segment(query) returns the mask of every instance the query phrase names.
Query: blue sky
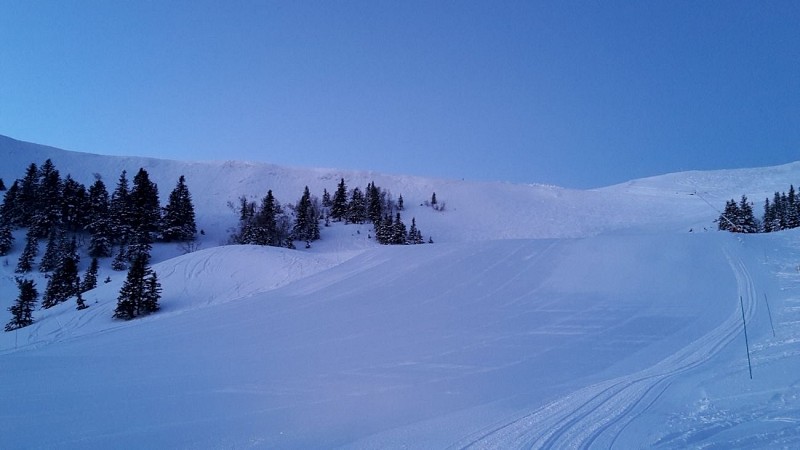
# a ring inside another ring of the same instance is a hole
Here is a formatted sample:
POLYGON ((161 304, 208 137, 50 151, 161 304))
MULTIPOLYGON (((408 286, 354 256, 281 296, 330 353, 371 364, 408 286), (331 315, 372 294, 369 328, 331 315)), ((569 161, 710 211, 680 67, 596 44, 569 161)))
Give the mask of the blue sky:
POLYGON ((580 188, 591 188, 679 170, 747 167, 780 164, 800 159, 800 1, 505 1, 176 1, 80 1, 0 0, 0 134, 72 150, 109 154, 145 155, 177 159, 246 159, 295 166, 330 167, 475 180, 544 183, 580 188))

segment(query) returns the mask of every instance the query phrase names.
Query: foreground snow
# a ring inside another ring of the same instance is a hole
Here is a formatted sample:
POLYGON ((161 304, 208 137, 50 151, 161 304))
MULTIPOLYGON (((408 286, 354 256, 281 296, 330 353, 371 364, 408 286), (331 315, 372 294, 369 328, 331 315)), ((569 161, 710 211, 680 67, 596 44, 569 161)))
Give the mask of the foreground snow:
POLYGON ((0 380, 2 428, 0 447, 250 447, 474 447, 478 448, 594 446, 598 448, 656 446, 676 448, 714 442, 724 447, 791 445, 798 443, 796 365, 789 357, 797 351, 795 272, 776 276, 795 257, 796 234, 738 237, 717 233, 606 236, 573 240, 511 240, 366 250, 341 263, 281 250, 231 247, 192 254, 159 264, 165 285, 164 312, 130 323, 108 321, 114 299, 100 293, 87 314, 74 314, 72 307, 53 312, 61 327, 45 331, 48 320, 17 333, 25 346, 15 351, 6 338, 0 380), (754 380, 749 380, 738 296, 743 298, 753 359, 754 380), (291 264, 316 274, 283 284, 291 264), (762 294, 770 297, 777 338, 773 338, 762 294))

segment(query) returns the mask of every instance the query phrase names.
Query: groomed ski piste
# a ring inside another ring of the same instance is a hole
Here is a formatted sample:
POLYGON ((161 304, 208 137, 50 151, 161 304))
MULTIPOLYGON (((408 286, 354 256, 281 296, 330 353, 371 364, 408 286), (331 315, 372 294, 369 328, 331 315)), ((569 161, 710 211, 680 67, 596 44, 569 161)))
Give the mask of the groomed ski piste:
MULTIPOLYGON (((203 234, 191 250, 172 244, 155 245, 152 264, 164 286, 159 313, 128 322, 111 319, 125 272, 110 271, 110 260, 101 260, 100 287, 83 295, 90 307, 78 312, 73 301, 34 313, 34 325, 0 335, 0 448, 685 448, 798 448, 800 437, 800 236, 797 231, 745 236, 716 231, 714 222, 726 200, 748 194, 760 215, 762 200, 800 180, 800 163, 768 168, 671 174, 583 192, 550 186, 443 180, 338 170, 288 168, 241 162, 183 162, 109 157, 68 152, 0 137, 1 176, 9 185, 31 163, 51 158, 60 172, 88 184, 98 172, 108 184, 124 170, 148 169, 163 198, 181 174, 185 174, 203 234), (404 221, 416 216, 418 227, 436 243, 416 246, 379 246, 371 238, 371 225, 332 224, 308 250, 223 245, 237 215, 226 204, 243 194, 258 198, 271 188, 282 203, 296 202, 306 184, 318 196, 324 187, 331 191, 342 176, 352 188, 373 181, 405 199, 404 221), (438 212, 421 204, 435 191, 447 208, 438 212)), ((0 261, 0 314, 5 314, 17 293, 14 270, 25 232, 17 229, 14 250, 0 261)), ((47 284, 43 274, 34 273, 40 293, 47 284)), ((81 274, 90 261, 83 255, 81 274)))

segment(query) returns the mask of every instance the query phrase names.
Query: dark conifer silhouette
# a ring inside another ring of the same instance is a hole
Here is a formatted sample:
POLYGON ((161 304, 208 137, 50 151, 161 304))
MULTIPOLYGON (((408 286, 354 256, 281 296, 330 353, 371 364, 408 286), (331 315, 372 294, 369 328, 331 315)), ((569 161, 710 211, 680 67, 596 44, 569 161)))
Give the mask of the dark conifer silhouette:
POLYGON ((12 319, 5 327, 6 332, 25 327, 33 323, 32 313, 34 309, 38 294, 33 280, 27 280, 20 278, 15 278, 19 289, 19 295, 14 304, 9 309, 12 315, 12 319))
POLYGON ((330 214, 331 218, 335 221, 340 221, 346 218, 348 211, 348 200, 347 191, 344 179, 342 178, 338 186, 333 198, 330 214))
POLYGON ((149 314, 158 310, 161 291, 161 287, 154 272, 147 265, 147 257, 139 254, 132 263, 118 297, 118 302, 113 317, 128 320, 132 319, 140 315, 149 314))
POLYGON ((80 292, 85 292, 96 288, 97 284, 97 280, 99 267, 99 263, 97 258, 92 258, 92 260, 89 267, 88 267, 81 284, 80 292))
POLYGON ((18 273, 26 273, 32 270, 34 260, 38 253, 38 239, 29 229, 26 235, 26 244, 21 254, 15 271, 18 273))
POLYGON ((195 220, 195 212, 190 193, 185 182, 185 177, 181 175, 176 186, 170 194, 168 202, 164 209, 164 213, 162 221, 162 236, 165 241, 187 241, 194 240, 197 231, 195 220))

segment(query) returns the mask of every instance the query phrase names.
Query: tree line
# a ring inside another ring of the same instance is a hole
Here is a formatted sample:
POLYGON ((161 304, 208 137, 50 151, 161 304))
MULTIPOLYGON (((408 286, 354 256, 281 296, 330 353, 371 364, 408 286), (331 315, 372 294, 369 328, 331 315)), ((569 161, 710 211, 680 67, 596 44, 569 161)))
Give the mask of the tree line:
POLYGON ((2 183, 5 192, 0 211, 0 256, 6 255, 13 247, 13 229, 26 229, 26 241, 15 270, 20 294, 11 309, 13 319, 6 327, 6 332, 32 323, 31 312, 38 296, 34 281, 25 279, 24 275, 35 269, 48 274, 48 283, 42 298, 42 308, 50 308, 75 296, 79 310, 87 307, 80 294, 97 286, 98 258, 115 256, 111 267, 117 271, 130 268, 126 282, 121 291, 114 317, 128 319, 157 310, 160 287, 155 274, 148 266, 152 242, 194 241, 196 234, 194 206, 184 177, 180 176, 164 207, 160 205, 157 185, 151 181, 146 170, 141 167, 130 183, 126 170, 122 172, 111 195, 99 174, 88 189, 69 175, 63 177, 50 159, 39 166, 31 162, 23 177, 16 180, 8 188, 2 183), (78 273, 79 251, 87 236, 89 240, 87 252, 92 260, 82 281, 78 273), (47 241, 42 258, 36 266, 40 240, 47 241))
POLYGON ((312 242, 321 238, 320 222, 329 227, 331 222, 342 222, 346 224, 372 223, 376 241, 381 244, 392 245, 420 244, 426 242, 413 217, 409 229, 402 220, 401 213, 404 209, 404 200, 401 194, 396 201, 389 191, 381 188, 373 182, 369 183, 365 189, 357 186, 349 190, 343 177, 332 194, 324 188, 321 199, 311 193, 307 185, 298 201, 285 207, 277 200, 271 189, 258 203, 249 200, 244 196, 240 197, 237 206, 231 205, 239 214, 239 222, 231 237, 232 242, 238 244, 250 244, 294 248, 296 240, 304 242, 306 247, 310 247, 312 242))
POLYGON ((738 202, 732 199, 726 202, 725 208, 716 221, 720 230, 743 233, 772 232, 800 227, 800 200, 793 185, 790 185, 788 192, 775 192, 772 199, 766 198, 764 204, 764 211, 760 219, 756 217, 752 204, 744 194, 738 202))

